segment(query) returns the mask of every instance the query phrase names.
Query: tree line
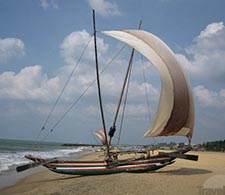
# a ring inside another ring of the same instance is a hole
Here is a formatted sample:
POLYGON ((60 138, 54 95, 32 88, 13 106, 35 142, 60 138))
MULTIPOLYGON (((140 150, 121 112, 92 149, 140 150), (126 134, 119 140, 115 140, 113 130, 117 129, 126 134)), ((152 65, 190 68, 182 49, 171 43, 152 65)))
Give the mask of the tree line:
POLYGON ((225 150, 225 140, 222 141, 222 140, 218 141, 204 142, 203 141, 202 147, 205 148, 206 151, 220 151, 224 152, 225 150))

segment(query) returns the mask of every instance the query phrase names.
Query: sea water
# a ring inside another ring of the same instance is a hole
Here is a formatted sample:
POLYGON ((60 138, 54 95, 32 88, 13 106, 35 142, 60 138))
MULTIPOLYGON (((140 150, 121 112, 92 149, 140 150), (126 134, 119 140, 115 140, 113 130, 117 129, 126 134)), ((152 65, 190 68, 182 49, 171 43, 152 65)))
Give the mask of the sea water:
POLYGON ((30 162, 32 162, 24 157, 24 156, 29 154, 34 156, 36 157, 47 158, 62 157, 66 158, 73 157, 73 158, 81 155, 88 152, 92 151, 92 149, 87 147, 78 147, 72 146, 70 147, 66 146, 62 146, 62 143, 42 142, 28 141, 16 140, 0 139, 0 187, 6 186, 4 185, 6 184, 2 182, 9 176, 10 177, 17 177, 21 173, 16 173, 16 168, 17 166, 25 164, 30 162))

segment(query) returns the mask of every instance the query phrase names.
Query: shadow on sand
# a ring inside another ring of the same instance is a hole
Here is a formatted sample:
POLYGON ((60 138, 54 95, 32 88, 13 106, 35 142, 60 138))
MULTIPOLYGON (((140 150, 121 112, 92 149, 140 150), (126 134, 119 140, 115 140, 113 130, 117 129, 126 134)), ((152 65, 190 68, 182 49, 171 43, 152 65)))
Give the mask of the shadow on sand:
POLYGON ((57 181, 61 181, 73 179, 79 178, 84 176, 75 175, 77 176, 60 177, 60 178, 47 179, 43 179, 38 181, 36 181, 32 183, 41 182, 46 182, 57 181))
MULTIPOLYGON (((178 168, 180 169, 168 170, 164 170, 163 172, 163 170, 155 172, 152 173, 155 173, 161 174, 174 175, 196 175, 207 174, 212 173, 212 171, 204 169, 192 168, 178 168)), ((86 177, 85 176, 81 176, 77 175, 76 176, 72 176, 56 178, 50 179, 40 180, 37 182, 46 182, 63 181, 73 179, 77 179, 82 177, 86 177)))
POLYGON ((161 173, 171 175, 192 175, 207 174, 212 173, 212 171, 204 169, 192 168, 178 168, 180 169, 170 170, 160 171, 157 173, 161 173))

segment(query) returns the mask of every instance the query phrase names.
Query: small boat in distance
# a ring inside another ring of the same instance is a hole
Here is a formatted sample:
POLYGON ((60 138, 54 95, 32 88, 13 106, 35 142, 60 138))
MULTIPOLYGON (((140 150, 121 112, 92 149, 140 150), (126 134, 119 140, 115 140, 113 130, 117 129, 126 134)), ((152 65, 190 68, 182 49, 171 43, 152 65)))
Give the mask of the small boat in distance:
POLYGON ((34 162, 17 167, 18 172, 37 166, 41 165, 56 173, 79 175, 94 175, 109 174, 127 172, 146 172, 156 170, 171 164, 174 163, 176 158, 180 158, 184 159, 197 161, 199 156, 187 154, 186 153, 191 150, 190 145, 193 133, 194 123, 194 107, 192 93, 189 83, 174 54, 168 46, 158 37, 148 32, 141 30, 127 30, 105 31, 100 31, 100 33, 110 36, 125 43, 133 48, 130 60, 125 77, 113 125, 107 135, 101 96, 101 92, 98 65, 97 45, 96 40, 95 15, 93 10, 94 39, 96 68, 96 78, 97 82, 100 108, 101 113, 103 130, 96 131, 97 137, 98 135, 105 146, 105 156, 104 160, 98 161, 84 161, 62 160, 55 158, 48 159, 38 158, 31 155, 24 156, 34 162), (129 78, 134 50, 137 51, 148 59, 156 67, 160 74, 161 84, 161 93, 158 108, 151 126, 149 130, 145 133, 144 137, 169 136, 186 136, 189 141, 189 146, 180 150, 172 152, 162 152, 151 156, 148 150, 144 151, 115 151, 111 150, 111 141, 116 130, 116 122, 122 98, 123 98, 125 86, 129 78), (120 155, 125 154, 126 153, 133 153, 132 158, 120 159, 120 155))

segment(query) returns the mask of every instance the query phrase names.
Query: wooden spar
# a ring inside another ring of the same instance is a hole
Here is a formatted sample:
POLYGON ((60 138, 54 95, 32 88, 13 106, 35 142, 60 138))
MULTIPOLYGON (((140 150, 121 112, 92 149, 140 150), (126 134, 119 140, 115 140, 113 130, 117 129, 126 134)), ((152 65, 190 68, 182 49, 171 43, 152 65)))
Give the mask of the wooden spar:
POLYGON ((105 123, 103 107, 102 103, 101 92, 99 76, 98 60, 97 45, 96 31, 95 16, 95 10, 93 10, 93 23, 94 39, 94 44, 95 54, 96 70, 97 83, 98 89, 98 94, 100 107, 102 123, 105 136, 106 142, 106 158, 110 157, 109 156, 109 146, 107 138, 106 127, 105 123))
MULTIPOLYGON (((128 65, 127 70, 123 84, 120 96, 118 105, 116 111, 116 113, 114 119, 113 124, 111 128, 114 129, 113 135, 116 129, 116 127, 115 127, 118 116, 119 111, 121 104, 123 96, 127 82, 129 74, 130 74, 132 64, 134 53, 134 49, 132 49, 131 54, 128 65)), ((140 20, 138 28, 139 31, 140 29, 142 24, 142 20, 140 20)), ((109 146, 111 145, 111 141, 113 136, 114 135, 110 136, 109 141, 109 146)))
POLYGON ((44 165, 49 163, 56 162, 57 160, 56 158, 46 159, 47 160, 33 158, 31 155, 29 156, 24 156, 27 158, 36 162, 32 163, 30 163, 23 165, 19 165, 21 166, 16 167, 16 171, 19 172, 25 171, 25 170, 36 167, 41 165, 44 166, 44 165))

